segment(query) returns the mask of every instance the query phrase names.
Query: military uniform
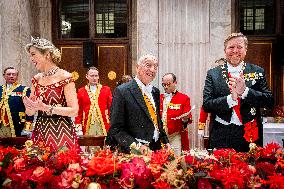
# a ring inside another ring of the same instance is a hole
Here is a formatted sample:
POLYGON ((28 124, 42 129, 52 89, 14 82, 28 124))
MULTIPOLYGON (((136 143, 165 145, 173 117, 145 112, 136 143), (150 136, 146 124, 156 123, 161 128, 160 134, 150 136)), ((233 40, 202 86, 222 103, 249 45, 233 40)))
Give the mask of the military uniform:
POLYGON ((16 83, 15 83, 10 86, 9 86, 5 84, 5 85, 0 86, 0 95, 1 99, 0 104, 0 134, 2 137, 6 137, 13 136, 11 137, 21 136, 21 133, 25 126, 26 131, 27 130, 31 130, 32 126, 33 116, 27 116, 25 112, 25 107, 23 103, 22 98, 25 96, 29 96, 31 92, 29 88, 20 84, 16 83))

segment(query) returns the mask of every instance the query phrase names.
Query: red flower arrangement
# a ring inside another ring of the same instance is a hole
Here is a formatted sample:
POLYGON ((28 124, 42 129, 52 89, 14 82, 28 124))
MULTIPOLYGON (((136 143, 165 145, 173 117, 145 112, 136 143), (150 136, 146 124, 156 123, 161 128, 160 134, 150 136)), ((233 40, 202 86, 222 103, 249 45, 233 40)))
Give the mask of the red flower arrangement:
POLYGON ((270 185, 270 189, 283 189, 284 187, 284 175, 274 175, 272 176, 268 176, 269 180, 266 182, 265 183, 266 185, 270 185))
POLYGON ((279 145, 272 143, 263 148, 257 148, 253 151, 246 153, 238 153, 230 149, 221 149, 214 151, 212 155, 205 151, 192 150, 184 152, 183 156, 174 156, 172 150, 164 149, 144 155, 132 154, 118 154, 107 149, 101 150, 94 154, 80 155, 77 150, 68 150, 62 149, 54 154, 50 153, 49 149, 42 146, 27 145, 25 149, 21 150, 0 147, 0 183, 4 189, 11 188, 33 188, 37 189, 48 188, 54 189, 75 188, 84 189, 89 185, 104 188, 164 188, 168 189, 173 188, 229 188, 267 187, 274 188, 283 188, 284 166, 284 156, 283 150, 279 145))
POLYGON ((152 180, 151 175, 151 171, 147 166, 143 158, 135 157, 128 163, 123 163, 122 166, 122 171, 119 183, 122 187, 128 188, 132 188, 135 186, 139 188, 143 188, 148 189, 146 188, 151 188, 151 182, 152 180))

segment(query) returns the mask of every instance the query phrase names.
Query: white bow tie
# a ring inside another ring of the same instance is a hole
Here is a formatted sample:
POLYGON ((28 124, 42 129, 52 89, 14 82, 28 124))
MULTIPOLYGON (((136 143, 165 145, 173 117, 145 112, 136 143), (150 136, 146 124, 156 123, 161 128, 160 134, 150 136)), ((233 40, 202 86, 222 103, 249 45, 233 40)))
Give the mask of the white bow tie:
POLYGON ((240 69, 236 68, 230 68, 228 71, 231 73, 239 73, 240 71, 240 69))
POLYGON ((233 73, 240 73, 242 69, 242 64, 237 65, 239 66, 233 67, 233 66, 228 64, 228 72, 233 73))
POLYGON ((172 95, 172 93, 165 93, 164 96, 167 97, 171 97, 172 95))

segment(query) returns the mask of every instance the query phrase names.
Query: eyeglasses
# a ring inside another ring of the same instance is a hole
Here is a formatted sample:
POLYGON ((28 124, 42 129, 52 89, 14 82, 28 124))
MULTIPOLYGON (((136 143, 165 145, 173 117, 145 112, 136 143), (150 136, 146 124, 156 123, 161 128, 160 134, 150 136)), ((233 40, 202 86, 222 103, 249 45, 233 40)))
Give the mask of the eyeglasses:
POLYGON ((162 83, 162 86, 165 87, 169 87, 172 83, 162 83))

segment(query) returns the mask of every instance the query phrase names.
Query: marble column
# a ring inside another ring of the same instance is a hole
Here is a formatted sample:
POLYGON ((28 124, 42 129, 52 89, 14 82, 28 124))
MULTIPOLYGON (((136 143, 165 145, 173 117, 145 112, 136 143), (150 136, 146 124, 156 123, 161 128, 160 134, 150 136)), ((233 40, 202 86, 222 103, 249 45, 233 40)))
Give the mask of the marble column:
MULTIPOLYGON (((45 37, 51 40, 51 5, 50 1, 42 0, 1 0, 0 3, 0 67, 1 74, 5 68, 9 66, 13 66, 19 70, 19 82, 29 86, 31 86, 31 79, 36 73, 34 66, 30 63, 29 58, 24 48, 26 44, 30 42, 30 36, 33 35, 40 34, 40 36, 45 37)), ((2 84, 5 82, 2 76, 0 82, 2 84)))
MULTIPOLYGON (((1 53, 0 62, 1 74, 5 68, 9 66, 12 66, 19 70, 19 82, 26 84, 28 84, 31 78, 30 75, 31 70, 27 70, 30 68, 27 55, 24 49, 24 47, 29 38, 31 32, 32 24, 28 10, 30 5, 29 1, 15 0, 5 0, 1 1, 0 10, 0 15, 1 19, 0 28, 1 26, 0 35, 1 44, 0 49, 1 53)), ((4 83, 4 80, 1 76, 1 83, 4 83)))
POLYGON ((132 53, 133 63, 139 58, 139 56, 146 53, 152 53, 158 57, 160 62, 159 71, 157 78, 154 82, 154 85, 159 87, 162 93, 161 79, 163 75, 168 72, 172 72, 177 75, 178 85, 178 90, 190 96, 192 105, 196 105, 196 109, 193 112, 194 123, 190 126, 190 142, 192 148, 200 146, 197 134, 197 126, 199 115, 199 110, 202 104, 202 93, 207 70, 212 67, 212 63, 217 59, 223 57, 223 40, 231 31, 231 3, 220 0, 137 0, 133 5, 133 12, 132 53))
MULTIPOLYGON (((133 39, 135 39, 134 43, 136 46, 133 50, 137 51, 133 53, 133 63, 134 64, 133 69, 133 73, 137 72, 136 71, 135 68, 135 64, 139 58, 141 56, 147 54, 152 54, 156 56, 157 57, 159 57, 158 44, 158 13, 159 15, 158 8, 158 0, 138 0, 135 2, 136 6, 136 13, 134 13, 135 19, 133 19, 134 23, 133 24, 134 26, 133 39)), ((158 76, 157 79, 152 83, 157 86, 158 86, 158 76)))

